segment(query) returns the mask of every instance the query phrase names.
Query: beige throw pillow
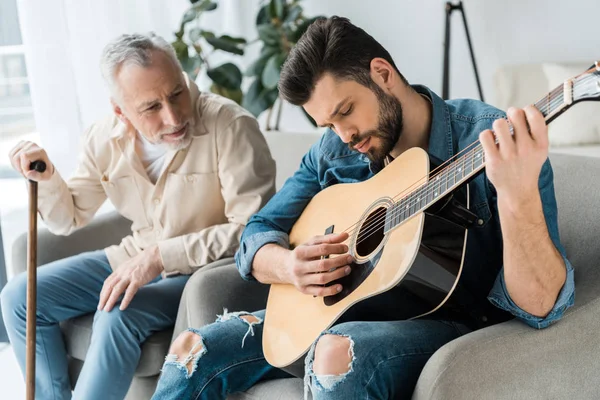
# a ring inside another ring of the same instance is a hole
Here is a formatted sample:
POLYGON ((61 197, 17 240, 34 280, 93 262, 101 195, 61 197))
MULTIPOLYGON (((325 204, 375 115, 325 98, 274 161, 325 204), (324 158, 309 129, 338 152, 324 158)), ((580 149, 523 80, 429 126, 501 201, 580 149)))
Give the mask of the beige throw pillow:
MULTIPOLYGON (((551 147, 569 146, 578 145, 588 145, 600 143, 600 102, 582 102, 574 105, 551 123, 549 126, 549 138, 551 147)), ((566 80, 580 74, 586 70, 592 63, 587 64, 543 64, 543 70, 548 80, 548 91, 551 91, 566 80)))

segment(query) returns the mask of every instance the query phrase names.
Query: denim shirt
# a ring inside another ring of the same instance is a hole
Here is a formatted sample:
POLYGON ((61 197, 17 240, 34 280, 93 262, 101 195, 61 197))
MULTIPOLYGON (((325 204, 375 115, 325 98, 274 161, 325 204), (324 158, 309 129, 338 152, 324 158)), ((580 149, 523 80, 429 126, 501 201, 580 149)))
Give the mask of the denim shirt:
MULTIPOLYGON (((472 309, 472 317, 479 320, 474 326, 481 327, 508 319, 511 314, 533 327, 540 329, 546 327, 561 318, 565 310, 574 304, 574 271, 559 240, 556 203, 551 165, 548 159, 542 167, 539 179, 539 188, 546 222, 550 238, 562 256, 566 267, 566 281, 558 296, 553 308, 546 317, 537 317, 523 310, 514 303, 507 291, 502 268, 503 249, 496 191, 484 173, 479 173, 469 184, 470 209, 478 216, 477 224, 468 230, 467 245, 462 275, 456 289, 469 291, 472 302, 464 306, 472 309)), ((370 163, 366 156, 350 149, 332 130, 327 130, 303 158, 298 170, 263 208, 249 220, 241 238, 241 245, 235 257, 238 269, 244 279, 252 280, 252 265, 255 254, 264 244, 275 243, 289 249, 288 234, 310 200, 320 191, 335 184, 365 181, 378 172, 377 166, 370 163)), ((444 101, 424 86, 414 85, 413 89, 431 98, 433 111, 428 154, 444 162, 477 140, 480 132, 491 128, 496 119, 505 117, 505 113, 491 106, 476 100, 464 99, 444 101)))

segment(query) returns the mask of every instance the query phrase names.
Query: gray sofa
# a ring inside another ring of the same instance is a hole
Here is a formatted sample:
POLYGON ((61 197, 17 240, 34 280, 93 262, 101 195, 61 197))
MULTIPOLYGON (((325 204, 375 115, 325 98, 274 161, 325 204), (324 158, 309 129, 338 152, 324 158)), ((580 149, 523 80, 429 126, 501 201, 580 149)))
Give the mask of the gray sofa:
MULTIPOLYGON (((595 208, 600 205, 600 159, 553 154, 551 158, 554 168, 561 238, 570 259, 576 270, 576 304, 560 322, 546 329, 537 331, 517 321, 511 321, 471 333, 444 346, 430 359, 420 377, 413 398, 417 400, 452 399, 600 399, 600 263, 600 244, 597 239, 600 228, 600 217, 595 208)), ((188 326, 200 326, 212 322, 223 309, 252 311, 264 308, 268 289, 263 284, 244 282, 229 259, 194 273, 187 285, 180 308, 174 336, 188 326)), ((86 250, 101 248, 116 241, 128 231, 128 223, 116 215, 108 215, 70 236, 58 238, 45 231, 39 232, 39 264, 86 250)), ((152 393, 163 358, 167 352, 172 333, 168 331, 153 335, 143 346, 142 357, 127 399, 148 399, 152 393)), ((258 384, 246 393, 231 395, 230 399, 288 400, 302 398, 302 381, 296 377, 258 384)), ((75 379, 84 358, 90 335, 91 317, 83 317, 64 323, 63 328, 75 379)), ((25 270, 25 237, 20 237, 13 246, 13 269, 25 270)))

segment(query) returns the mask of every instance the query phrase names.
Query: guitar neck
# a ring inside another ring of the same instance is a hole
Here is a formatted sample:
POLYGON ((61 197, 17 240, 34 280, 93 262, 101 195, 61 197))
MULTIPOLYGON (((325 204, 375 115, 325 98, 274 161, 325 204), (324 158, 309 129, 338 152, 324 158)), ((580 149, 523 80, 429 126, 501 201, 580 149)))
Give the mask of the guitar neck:
MULTIPOLYGON (((485 168, 485 155, 481 144, 478 140, 469 147, 454 157, 454 161, 430 177, 429 181, 425 183, 406 196, 396 202, 394 206, 389 208, 386 215, 385 232, 393 229, 417 213, 427 208, 460 186, 480 171, 485 168)), ((574 94, 578 89, 577 84, 569 80, 559 86, 533 105, 542 113, 547 124, 548 124, 573 105, 574 94)), ((511 133, 513 133, 513 127, 509 126, 511 133)))

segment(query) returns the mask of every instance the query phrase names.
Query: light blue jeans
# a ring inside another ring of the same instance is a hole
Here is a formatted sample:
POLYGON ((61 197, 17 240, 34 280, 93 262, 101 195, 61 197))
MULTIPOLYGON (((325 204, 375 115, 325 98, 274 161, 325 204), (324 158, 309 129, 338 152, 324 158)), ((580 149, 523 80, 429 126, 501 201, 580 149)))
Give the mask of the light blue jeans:
MULTIPOLYGON (((316 376, 312 369, 314 358, 314 344, 306 358, 305 390, 311 389, 314 400, 390 399, 410 399, 421 371, 427 361, 435 351, 448 342, 471 331, 465 325, 452 321, 418 319, 407 321, 348 321, 335 325, 325 333, 349 337, 352 359, 348 372, 342 375, 316 376)), ((202 400, 226 399, 228 394, 247 390, 259 381, 292 376, 268 364, 262 350, 262 323, 265 311, 252 313, 259 320, 252 325, 240 317, 249 313, 228 313, 218 318, 216 322, 198 329, 188 329, 199 335, 201 339, 185 359, 179 359, 176 354, 167 356, 153 400, 181 399, 202 400)))
MULTIPOLYGON (((123 399, 128 390, 140 357, 140 345, 153 333, 174 325, 182 291, 189 276, 180 276, 163 279, 159 277, 139 290, 126 310, 120 311, 117 304, 110 312, 96 311, 103 283, 112 272, 104 251, 97 251, 82 254, 51 263, 38 269, 37 292, 36 371, 36 399, 53 400, 74 399, 97 400, 123 399), (68 360, 59 322, 91 312, 95 312, 91 342, 73 394, 68 374, 68 360)), ((2 312, 9 337, 22 371, 25 375, 26 345, 26 274, 22 273, 10 281, 1 293, 2 312)))

